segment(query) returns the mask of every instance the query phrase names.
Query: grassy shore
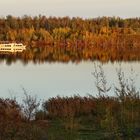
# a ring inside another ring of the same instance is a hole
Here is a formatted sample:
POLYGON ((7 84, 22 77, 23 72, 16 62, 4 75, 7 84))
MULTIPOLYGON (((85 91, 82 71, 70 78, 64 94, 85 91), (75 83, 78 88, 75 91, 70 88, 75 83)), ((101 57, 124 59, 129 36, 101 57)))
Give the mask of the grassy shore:
POLYGON ((23 89, 25 97, 23 99, 22 103, 18 103, 15 99, 6 99, 0 98, 0 140, 64 140, 139 140, 140 136, 140 92, 136 88, 134 84, 134 78, 126 79, 121 69, 117 72, 119 84, 117 88, 115 85, 114 91, 116 96, 112 97, 107 95, 107 94, 111 88, 108 85, 103 71, 101 67, 95 67, 93 74, 96 80, 95 84, 98 90, 97 96, 87 95, 89 96, 82 97, 78 95, 74 95, 70 97, 62 97, 58 96, 56 97, 50 98, 42 102, 35 97, 28 95, 26 90, 23 89))

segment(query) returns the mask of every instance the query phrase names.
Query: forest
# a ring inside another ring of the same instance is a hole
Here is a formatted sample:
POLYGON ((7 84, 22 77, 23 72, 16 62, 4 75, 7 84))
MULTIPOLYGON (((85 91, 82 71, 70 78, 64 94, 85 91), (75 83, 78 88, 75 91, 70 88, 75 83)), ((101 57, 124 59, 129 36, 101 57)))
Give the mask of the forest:
POLYGON ((101 66, 97 67, 98 71, 95 70, 93 73, 95 80, 95 84, 98 90, 97 96, 92 96, 96 94, 93 93, 83 97, 79 95, 74 95, 70 97, 62 97, 60 96, 54 97, 41 101, 35 96, 31 96, 29 92, 23 88, 24 97, 21 102, 17 102, 16 98, 10 98, 8 99, 0 98, 0 140, 64 140, 126 140, 139 140, 140 136, 140 92, 135 86, 135 74, 128 78, 124 76, 124 73, 120 68, 117 72, 118 79, 119 85, 114 84, 114 90, 115 96, 107 96, 108 92, 111 88, 106 80, 103 70, 101 66))
POLYGON ((113 61, 135 61, 140 60, 140 18, 132 18, 124 19, 117 17, 99 17, 91 19, 84 19, 77 17, 69 18, 71 17, 48 17, 40 15, 33 17, 26 15, 22 17, 14 17, 10 15, 6 17, 0 17, 0 41, 21 42, 27 46, 27 50, 22 53, 10 54, 0 54, 1 60, 6 59, 9 64, 13 61, 19 59, 26 63, 29 61, 37 62, 52 61, 70 62, 68 61, 77 62, 83 60, 99 60, 103 62, 113 61))

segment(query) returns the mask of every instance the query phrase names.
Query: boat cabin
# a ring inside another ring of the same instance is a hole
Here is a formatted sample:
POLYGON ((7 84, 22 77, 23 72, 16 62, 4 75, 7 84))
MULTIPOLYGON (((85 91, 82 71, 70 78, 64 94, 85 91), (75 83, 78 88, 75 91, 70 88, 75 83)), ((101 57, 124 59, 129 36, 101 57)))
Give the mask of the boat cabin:
POLYGON ((21 52, 25 50, 26 50, 26 46, 21 43, 0 43, 0 52, 13 52, 11 53, 17 52, 21 52))

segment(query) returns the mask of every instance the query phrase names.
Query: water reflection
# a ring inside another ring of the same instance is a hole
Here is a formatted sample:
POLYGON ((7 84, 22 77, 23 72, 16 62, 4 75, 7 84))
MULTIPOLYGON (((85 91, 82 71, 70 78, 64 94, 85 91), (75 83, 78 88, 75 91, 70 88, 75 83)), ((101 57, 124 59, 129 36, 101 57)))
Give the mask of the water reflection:
MULTIPOLYGON (((39 98, 43 99, 59 95, 64 96, 70 96, 74 94, 78 94, 82 96, 86 95, 87 94, 91 94, 96 95, 97 91, 94 85, 94 78, 91 73, 94 69, 94 63, 101 63, 99 62, 83 61, 77 64, 75 63, 70 62, 66 64, 64 63, 50 63, 36 64, 36 66, 33 62, 29 62, 28 65, 24 65, 21 61, 17 61, 9 66, 6 61, 3 62, 1 62, 0 71, 0 78, 1 76, 0 85, 1 85, 0 92, 0 96, 2 97, 6 97, 15 96, 19 99, 24 96, 23 95, 22 88, 23 87, 29 91, 29 93, 33 95, 37 95, 39 98)), ((117 84, 116 68, 119 68, 120 64, 118 63, 112 63, 108 62, 110 63, 103 64, 103 68, 107 77, 109 84, 113 87, 113 83, 117 84)), ((134 70, 137 74, 139 74, 140 68, 140 63, 138 62, 122 62, 121 65, 123 71, 124 71, 125 75, 129 77, 129 76, 131 68, 132 66, 134 70)), ((136 80, 136 84, 137 88, 140 88, 139 84, 140 82, 140 75, 139 75, 136 80)), ((112 95, 113 91, 112 87, 112 91, 108 94, 112 95)))

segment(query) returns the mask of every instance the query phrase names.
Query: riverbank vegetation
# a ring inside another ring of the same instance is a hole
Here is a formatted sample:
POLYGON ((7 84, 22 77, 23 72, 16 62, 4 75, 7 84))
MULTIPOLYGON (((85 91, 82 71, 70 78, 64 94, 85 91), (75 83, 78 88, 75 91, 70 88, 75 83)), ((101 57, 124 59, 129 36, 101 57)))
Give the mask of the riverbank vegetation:
POLYGON ((114 88, 115 96, 109 96, 107 95, 111 88, 108 84, 105 77, 104 72, 101 66, 95 66, 94 72, 92 73, 95 79, 95 84, 98 90, 97 96, 93 96, 92 94, 82 97, 80 95, 76 95, 69 97, 61 97, 59 96, 47 99, 43 103, 35 97, 28 95, 26 90, 23 88, 24 96, 23 101, 19 103, 14 99, 6 99, 0 98, 0 140, 59 140, 94 140, 107 140, 111 139, 118 140, 122 140, 126 139, 133 140, 139 140, 140 136, 140 92, 136 89, 135 84, 135 75, 133 70, 130 78, 126 78, 124 74, 121 69, 117 70, 118 81, 119 85, 115 85, 114 88))
POLYGON ((68 61, 77 62, 83 60, 99 60, 103 62, 112 61, 123 61, 121 60, 127 61, 140 60, 140 19, 136 18, 122 19, 118 17, 100 17, 92 19, 73 18, 65 17, 61 18, 40 16, 32 17, 28 16, 18 17, 14 17, 9 15, 5 18, 0 18, 0 41, 6 41, 21 42, 27 45, 27 50, 21 54, 15 54, 11 56, 11 54, 1 54, 0 57, 2 59, 9 59, 9 62, 16 59, 22 59, 25 63, 31 60, 35 62, 53 61, 70 62, 68 61))

